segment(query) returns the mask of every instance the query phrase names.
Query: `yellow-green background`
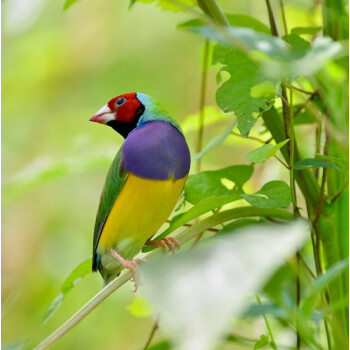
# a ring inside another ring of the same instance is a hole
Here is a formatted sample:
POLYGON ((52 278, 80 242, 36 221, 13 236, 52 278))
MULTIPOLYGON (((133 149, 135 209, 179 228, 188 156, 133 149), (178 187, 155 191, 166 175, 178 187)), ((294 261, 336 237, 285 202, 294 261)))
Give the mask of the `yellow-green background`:
MULTIPOLYGON (((2 2, 3 29, 2 34, 2 169, 3 193, 2 222, 2 343, 7 344, 20 340, 36 343, 56 328, 102 287, 102 280, 98 274, 91 275, 80 283, 69 295, 61 308, 45 326, 40 326, 43 313, 51 301, 59 292, 60 284, 76 265, 91 254, 92 231, 99 197, 108 165, 123 139, 111 129, 88 122, 89 117, 111 98, 121 93, 138 91, 153 95, 180 123, 188 115, 198 112, 203 39, 175 28, 177 24, 192 17, 185 14, 165 11, 154 5, 137 4, 128 12, 128 0, 82 0, 63 13, 63 1, 36 1, 18 0, 2 2), (41 180, 35 177, 44 169, 50 169, 41 180)), ((55 345, 53 349, 139 349, 144 344, 152 325, 152 319, 134 318, 126 309, 134 297, 130 283, 107 300, 55 345)), ((260 144, 234 137, 231 142, 219 147, 205 158, 203 168, 216 168, 235 163, 245 163, 244 154, 260 144)), ((319 24, 320 17, 308 8, 312 2, 294 1, 286 5, 290 26, 319 24)), ((268 24, 264 0, 230 1, 219 2, 227 12, 246 13, 268 24)), ((264 166, 259 166, 251 186, 258 188, 268 179, 286 175, 275 160, 271 160, 264 166)), ((208 82, 207 105, 215 104, 215 69, 211 69, 208 82)), ((206 141, 224 126, 225 122, 205 132, 206 141)), ((193 151, 196 138, 196 133, 188 133, 187 137, 193 151)))

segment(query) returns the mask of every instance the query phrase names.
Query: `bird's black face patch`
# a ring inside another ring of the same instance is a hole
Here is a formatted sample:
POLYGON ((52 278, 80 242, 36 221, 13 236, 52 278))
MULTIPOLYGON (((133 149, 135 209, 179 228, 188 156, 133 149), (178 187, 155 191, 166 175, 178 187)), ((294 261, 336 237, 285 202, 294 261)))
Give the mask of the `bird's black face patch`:
POLYGON ((140 105, 137 109, 135 113, 135 117, 133 118, 131 122, 125 122, 114 120, 108 122, 107 125, 111 127, 125 138, 126 138, 131 131, 136 128, 140 118, 143 113, 145 109, 144 105, 141 102, 140 105))

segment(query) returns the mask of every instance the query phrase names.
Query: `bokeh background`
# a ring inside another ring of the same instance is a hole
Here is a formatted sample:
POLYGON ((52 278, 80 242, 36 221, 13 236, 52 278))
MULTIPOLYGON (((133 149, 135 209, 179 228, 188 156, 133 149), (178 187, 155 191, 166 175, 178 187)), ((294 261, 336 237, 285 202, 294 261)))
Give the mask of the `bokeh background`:
MULTIPOLYGON (((113 97, 121 93, 139 91, 156 97, 180 123, 188 116, 198 112, 202 61, 203 39, 176 28, 177 24, 191 18, 188 14, 165 11, 155 5, 137 3, 129 12, 127 0, 80 0, 67 11, 62 11, 63 0, 13 0, 2 2, 2 172, 3 192, 2 221, 2 337, 3 345, 25 340, 34 345, 55 329, 103 286, 99 274, 90 274, 70 293, 57 313, 42 327, 41 322, 46 308, 58 293, 60 285, 74 267, 91 254, 92 233, 99 197, 108 167, 123 139, 111 129, 88 122, 89 117, 113 97)), ((130 283, 113 295, 56 344, 52 349, 139 349, 144 344, 153 324, 153 319, 135 318, 127 309, 135 296, 130 283)), ((204 158, 203 169, 217 168, 234 163, 247 163, 243 157, 258 144, 235 136, 204 158)), ((317 25, 320 21, 318 9, 313 7, 313 1, 292 1, 287 3, 289 25, 317 25)), ((226 1, 219 2, 227 12, 249 14, 268 24, 264 1, 226 1)), ((257 189, 269 179, 287 176, 275 160, 270 160, 264 165, 260 165, 249 185, 257 189)), ((215 106, 215 70, 210 68, 206 104, 215 106)), ((229 118, 205 130, 205 142, 233 120, 229 118)), ((196 132, 188 132, 186 136, 193 151, 196 140, 196 132)), ((262 129, 258 126, 252 135, 262 129)))

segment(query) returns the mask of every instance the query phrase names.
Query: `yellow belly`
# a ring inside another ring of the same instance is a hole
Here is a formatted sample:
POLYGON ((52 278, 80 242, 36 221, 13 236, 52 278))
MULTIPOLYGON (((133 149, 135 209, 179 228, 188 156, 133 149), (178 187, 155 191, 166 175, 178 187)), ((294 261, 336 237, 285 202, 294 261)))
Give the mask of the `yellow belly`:
POLYGON ((116 249, 125 259, 132 259, 142 248, 147 239, 151 238, 159 229, 169 216, 174 208, 183 189, 187 176, 181 179, 175 181, 171 180, 152 180, 141 178, 130 173, 127 179, 113 206, 106 222, 99 241, 98 248, 98 252, 104 254, 108 248, 116 249))

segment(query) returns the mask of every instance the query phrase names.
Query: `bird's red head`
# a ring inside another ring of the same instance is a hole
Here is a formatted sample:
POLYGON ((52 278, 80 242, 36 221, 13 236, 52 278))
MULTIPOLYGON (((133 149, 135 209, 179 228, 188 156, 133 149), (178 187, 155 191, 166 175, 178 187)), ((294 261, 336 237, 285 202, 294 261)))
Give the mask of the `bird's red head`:
POLYGON ((113 98, 103 107, 95 114, 90 118, 90 121, 108 125, 125 137, 129 134, 129 132, 135 128, 140 117, 144 111, 145 107, 142 104, 137 97, 137 93, 126 93, 113 98))

